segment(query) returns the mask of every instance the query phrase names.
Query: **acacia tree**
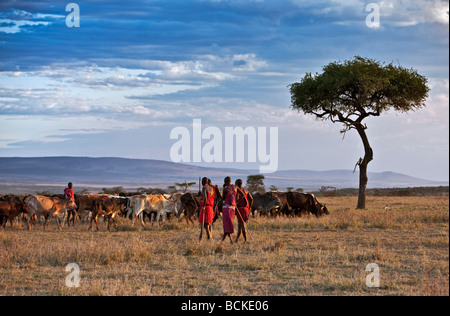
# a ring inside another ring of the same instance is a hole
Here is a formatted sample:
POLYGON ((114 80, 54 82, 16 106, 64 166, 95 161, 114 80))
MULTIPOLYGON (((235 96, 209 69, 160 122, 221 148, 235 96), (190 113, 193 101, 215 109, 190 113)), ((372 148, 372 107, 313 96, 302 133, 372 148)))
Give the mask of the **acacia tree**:
POLYGON ((269 189, 270 192, 278 192, 279 190, 279 188, 277 186, 273 185, 271 185, 269 189))
POLYGON ((265 192, 265 188, 264 183, 265 176, 263 175, 250 175, 247 177, 247 181, 246 183, 248 191, 252 193, 259 192, 265 192))
POLYGON ((291 107, 305 114, 315 115, 318 120, 329 120, 335 123, 343 123, 343 128, 341 133, 345 133, 352 129, 356 130, 361 138, 364 146, 365 155, 357 164, 360 170, 359 198, 357 208, 362 209, 366 208, 366 190, 368 181, 367 172, 368 164, 374 159, 374 154, 366 133, 367 126, 363 121, 369 117, 379 117, 382 113, 392 109, 402 113, 419 109, 426 106, 425 102, 428 96, 429 90, 427 78, 418 74, 416 70, 393 65, 392 63, 387 65, 371 59, 356 56, 354 59, 342 62, 333 62, 323 68, 323 73, 313 75, 309 73, 298 83, 290 84, 291 102, 291 107))
POLYGON ((180 186, 180 189, 184 192, 182 193, 186 193, 188 189, 188 187, 194 186, 198 183, 194 182, 188 182, 190 183, 184 182, 186 183, 175 183, 175 189, 177 185, 179 188, 180 186))

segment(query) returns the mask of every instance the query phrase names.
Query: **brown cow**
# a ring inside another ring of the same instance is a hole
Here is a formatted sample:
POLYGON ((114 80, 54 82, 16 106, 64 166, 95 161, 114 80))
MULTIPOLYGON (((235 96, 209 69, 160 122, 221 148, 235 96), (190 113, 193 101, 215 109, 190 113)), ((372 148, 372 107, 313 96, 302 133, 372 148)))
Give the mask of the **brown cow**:
POLYGON ((59 214, 69 210, 73 210, 77 208, 77 207, 74 201, 69 199, 60 199, 56 197, 51 198, 37 195, 33 195, 26 198, 25 201, 28 207, 27 221, 29 230, 31 229, 31 225, 30 221, 33 216, 38 215, 43 215, 46 220, 44 224, 44 230, 46 230, 50 219, 56 217, 59 229, 61 229, 61 220, 57 217, 59 214))
POLYGON ((92 203, 96 198, 108 199, 107 195, 96 194, 94 195, 84 195, 79 197, 78 200, 76 198, 77 207, 78 205, 76 212, 75 210, 70 212, 69 211, 68 221, 69 227, 70 225, 70 218, 72 215, 72 221, 73 227, 75 224, 75 219, 78 215, 81 219, 86 218, 89 213, 87 212, 92 212, 92 203))
POLYGON ((289 204, 286 197, 285 193, 278 192, 274 193, 276 194, 282 204, 282 205, 278 210, 277 214, 274 215, 284 215, 289 217, 294 215, 294 211, 289 204))
POLYGON ((112 219, 116 227, 117 224, 114 217, 120 213, 123 213, 128 201, 127 199, 115 198, 109 198, 101 197, 93 200, 92 203, 92 213, 90 226, 88 230, 92 230, 94 221, 98 232, 100 230, 98 224, 98 216, 104 216, 108 217, 108 224, 107 229, 110 230, 110 224, 112 219))
POLYGON ((329 215, 329 212, 325 205, 323 205, 317 201, 317 198, 312 194, 308 194, 292 192, 287 192, 289 193, 285 193, 289 204, 292 208, 296 210, 296 215, 312 214, 316 216, 316 217, 320 217, 324 215, 329 215))
POLYGON ((5 227, 9 218, 10 221, 11 227, 12 230, 13 228, 13 222, 14 218, 18 216, 21 213, 27 213, 28 209, 26 204, 22 202, 21 202, 17 199, 12 199, 14 200, 6 201, 0 201, 0 231, 2 231, 5 227))

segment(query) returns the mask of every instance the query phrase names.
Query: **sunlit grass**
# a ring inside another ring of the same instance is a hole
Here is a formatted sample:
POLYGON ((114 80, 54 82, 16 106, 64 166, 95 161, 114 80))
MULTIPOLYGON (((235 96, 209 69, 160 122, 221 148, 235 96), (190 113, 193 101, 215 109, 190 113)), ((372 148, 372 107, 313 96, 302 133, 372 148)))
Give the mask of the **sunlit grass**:
POLYGON ((249 242, 230 245, 229 241, 221 242, 221 220, 213 227, 213 240, 198 242, 199 225, 187 226, 184 220, 172 219, 159 228, 149 224, 144 228, 137 225, 131 229, 129 220, 120 219, 117 227, 108 232, 102 222, 100 232, 87 232, 87 223, 59 231, 53 223, 45 233, 39 225, 31 231, 23 230, 17 222, 13 231, 8 227, 0 236, 0 295, 225 295, 347 295, 448 295, 449 265, 449 197, 368 198, 368 210, 355 210, 356 198, 323 198, 331 212, 330 216, 319 218, 252 218, 248 224, 249 242), (381 289, 368 289, 365 284, 365 267, 370 263, 377 263, 381 270, 381 289), (70 263, 77 263, 81 270, 81 288, 71 289, 65 286, 66 266, 70 263))

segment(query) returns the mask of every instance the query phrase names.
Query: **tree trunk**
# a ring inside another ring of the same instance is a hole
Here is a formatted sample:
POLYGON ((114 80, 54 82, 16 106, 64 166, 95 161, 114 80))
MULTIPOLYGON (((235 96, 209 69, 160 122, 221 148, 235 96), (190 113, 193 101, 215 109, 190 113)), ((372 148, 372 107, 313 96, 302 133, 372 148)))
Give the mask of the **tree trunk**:
POLYGON ((366 207, 366 192, 368 180, 367 173, 367 162, 364 166, 362 162, 360 165, 360 178, 359 191, 357 209, 365 209, 366 207))
POLYGON ((366 128, 359 124, 356 128, 363 142, 365 151, 365 157, 359 165, 360 171, 360 177, 359 192, 357 209, 366 209, 366 194, 368 179, 367 173, 368 165, 373 159, 373 151, 368 140, 365 130, 366 128))

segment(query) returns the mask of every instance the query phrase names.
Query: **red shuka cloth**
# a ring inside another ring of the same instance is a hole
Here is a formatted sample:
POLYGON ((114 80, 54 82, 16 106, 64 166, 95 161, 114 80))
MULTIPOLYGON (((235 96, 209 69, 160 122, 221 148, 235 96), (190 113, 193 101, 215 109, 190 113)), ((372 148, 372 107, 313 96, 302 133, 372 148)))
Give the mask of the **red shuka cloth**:
POLYGON ((66 188, 64 191, 64 195, 68 198, 72 200, 76 199, 74 197, 74 193, 73 189, 69 188, 66 188))
POLYGON ((207 185, 203 188, 203 192, 206 198, 206 201, 202 201, 200 210, 199 215, 199 222, 201 223, 205 223, 212 224, 214 217, 214 207, 215 195, 214 188, 208 185, 207 185))
POLYGON ((236 215, 238 219, 238 223, 242 224, 243 222, 247 223, 249 219, 248 217, 249 215, 249 208, 245 207, 239 207, 238 209, 237 207, 237 212, 239 212, 240 213, 236 215))
POLYGON ((206 223, 210 225, 212 224, 214 216, 214 213, 213 206, 205 206, 203 209, 203 205, 200 210, 199 217, 199 222, 202 223, 206 223), (202 211, 205 210, 205 212, 202 211), (206 215, 203 215, 204 214, 206 215))
POLYGON ((229 233, 233 234, 234 232, 233 219, 235 214, 235 210, 234 207, 225 206, 224 204, 222 211, 224 233, 229 233))

